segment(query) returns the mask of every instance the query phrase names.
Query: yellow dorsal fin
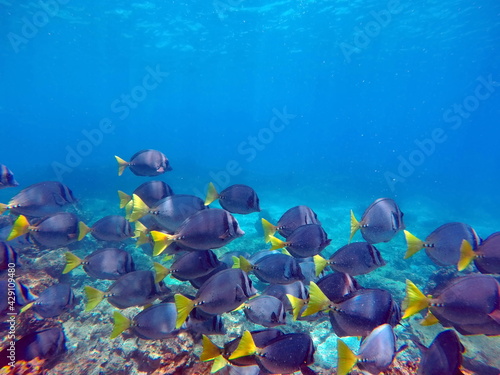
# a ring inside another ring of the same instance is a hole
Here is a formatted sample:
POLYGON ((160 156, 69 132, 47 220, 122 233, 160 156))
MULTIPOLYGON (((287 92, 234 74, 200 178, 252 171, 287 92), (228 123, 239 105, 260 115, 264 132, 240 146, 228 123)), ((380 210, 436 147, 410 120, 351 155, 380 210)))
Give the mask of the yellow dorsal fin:
POLYGON ((272 246, 270 250, 274 250, 283 248, 288 245, 287 244, 287 243, 273 236, 270 237, 271 244, 272 246))
POLYGON ((174 299, 175 297, 175 302, 177 313, 176 328, 179 329, 187 318, 189 314, 193 309, 195 305, 194 301, 180 294, 175 294, 174 299))
POLYGON ((130 327, 131 321, 126 317, 124 315, 117 311, 115 311, 113 315, 114 323, 112 332, 109 339, 113 339, 117 337, 123 332, 130 327))
POLYGON ((350 214, 351 214, 350 228, 350 232, 349 243, 350 243, 353 237, 357 231, 360 227, 360 223, 359 222, 356 218, 352 210, 351 210, 350 214))
POLYGON ((306 304, 308 300, 301 299, 294 296, 290 294, 286 294, 287 297, 292 307, 292 311, 293 319, 296 320, 300 317, 300 313, 302 309, 306 304))
POLYGON ((252 336, 249 331, 245 331, 242 336, 239 343, 238 347, 234 351, 228 359, 230 360, 254 354, 256 353, 257 349, 252 336))
POLYGON ((129 220, 130 222, 134 222, 146 215, 148 214, 150 209, 138 195, 134 194, 132 196, 132 210, 129 216, 129 220))
POLYGON ((152 238, 154 243, 153 254, 155 256, 160 255, 174 240, 174 236, 162 232, 156 231, 151 231, 150 234, 152 238))
POLYGON ((81 265, 82 261, 80 258, 70 252, 66 252, 65 254, 66 260, 66 265, 62 273, 65 274, 69 272, 80 265, 81 265))
POLYGON ((471 245, 468 241, 464 239, 462 242, 460 250, 460 258, 457 267, 459 272, 465 269, 472 261, 476 256, 476 254, 473 250, 472 246, 471 245))
POLYGON ((328 264, 328 260, 325 259, 319 255, 315 255, 313 258, 313 259, 315 266, 315 273, 317 277, 320 275, 328 264))
POLYGON ((78 237, 78 241, 81 241, 92 229, 89 227, 84 223, 80 221, 78 224, 79 232, 78 237))
POLYGON ((170 269, 165 267, 159 263, 158 262, 154 262, 153 265, 155 273, 155 283, 159 283, 161 281, 169 274, 170 274, 170 269))
POLYGON ((276 230, 276 226, 275 226, 265 219, 263 218, 261 219, 264 235, 264 239, 266 243, 270 242, 271 241, 271 237, 275 234, 276 230))
POLYGON ((421 240, 412 234, 408 231, 404 230, 404 233, 407 244, 407 250, 404 259, 408 259, 409 258, 415 254, 421 249, 422 249, 425 243, 425 242, 421 240))
POLYGON ((429 303, 429 298, 423 294, 413 282, 409 280, 406 280, 406 295, 403 304, 405 311, 401 319, 407 318, 428 307, 429 303))
POLYGON ((320 311, 329 309, 331 302, 328 298, 319 287, 318 285, 311 280, 309 291, 309 301, 306 310, 302 314, 302 316, 306 316, 314 314, 320 311))
POLYGON ((124 160, 117 156, 115 156, 115 158, 118 164, 118 176, 121 176, 123 173, 125 169, 129 164, 128 162, 124 160))
POLYGON ((85 305, 85 312, 91 311, 93 309, 104 299, 105 293, 101 291, 89 286, 85 286, 84 290, 87 300, 86 304, 85 305))
POLYGON ((338 365, 337 363, 337 375, 347 375, 357 362, 357 357, 345 343, 341 340, 337 338, 338 365))
POLYGON ((219 195, 213 183, 211 181, 208 186, 208 188, 206 198, 204 204, 206 206, 210 205, 213 202, 219 198, 219 195))
POLYGON ((118 190, 118 194, 120 202, 120 208, 124 208, 131 200, 132 198, 132 196, 127 194, 122 191, 118 190))
POLYGON ((13 225, 10 233, 6 240, 7 241, 9 241, 20 236, 25 234, 29 232, 30 225, 27 219, 24 215, 20 215, 15 221, 13 225))

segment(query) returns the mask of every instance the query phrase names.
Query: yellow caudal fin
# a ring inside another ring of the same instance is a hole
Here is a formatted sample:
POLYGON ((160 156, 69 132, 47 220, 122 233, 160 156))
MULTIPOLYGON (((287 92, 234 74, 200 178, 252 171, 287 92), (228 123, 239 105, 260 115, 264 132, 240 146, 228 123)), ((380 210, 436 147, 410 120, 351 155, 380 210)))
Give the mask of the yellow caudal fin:
POLYGON ((156 231, 151 231, 150 234, 152 238, 154 243, 153 254, 155 256, 159 255, 172 243, 174 239, 173 235, 166 234, 162 232, 156 231))
POLYGON ((266 243, 270 242, 271 240, 271 238, 275 233, 277 229, 276 226, 275 226, 265 219, 263 218, 261 219, 264 235, 264 239, 266 243))
POLYGON ((34 302, 31 302, 24 306, 23 307, 20 311, 20 313, 23 313, 29 309, 33 306, 34 302))
POLYGON ((306 310, 302 314, 302 316, 306 316, 311 315, 329 308, 331 303, 328 298, 319 287, 318 285, 311 280, 309 291, 309 301, 306 310))
POLYGON ((143 201, 140 197, 135 194, 133 194, 132 202, 132 210, 129 216, 129 220, 130 222, 134 222, 141 218, 149 213, 149 208, 143 201))
POLYGON ((287 244, 287 243, 271 235, 270 240, 272 246, 270 250, 274 250, 283 248, 288 245, 287 244))
POLYGON ((418 251, 424 247, 425 242, 413 235, 409 232, 405 230, 404 229, 404 233, 407 244, 407 250, 404 259, 408 259, 409 258, 418 252, 418 251))
POLYGON ((219 371, 229 364, 229 362, 221 355, 217 356, 219 357, 214 358, 214 361, 211 368, 211 373, 215 373, 219 371))
POLYGON ((360 227, 360 223, 359 222, 356 218, 352 210, 351 211, 350 232, 349 243, 350 243, 353 237, 360 227))
POLYGON ((130 221, 130 216, 133 210, 133 201, 132 199, 125 205, 124 210, 125 208, 125 218, 130 221))
POLYGON ((315 255, 313 258, 313 259, 315 266, 315 273, 317 277, 320 275, 328 264, 329 263, 328 260, 325 259, 319 255, 315 255))
POLYGON ((2 214, 8 209, 8 205, 6 204, 0 203, 0 215, 2 214))
POLYGON ((91 311, 93 309, 104 299, 105 293, 101 291, 89 286, 85 286, 84 290, 87 300, 86 304, 85 305, 85 312, 91 311))
POLYGON ((154 262, 153 265, 155 273, 155 283, 159 283, 161 281, 169 274, 170 274, 170 270, 159 263, 158 262, 154 262))
POLYGON ((253 267, 251 263, 245 258, 243 256, 237 257, 234 256, 232 257, 233 261, 233 267, 231 268, 239 268, 245 272, 247 273, 251 271, 253 267))
POLYGON ((293 319, 296 320, 300 317, 300 313, 302 309, 306 304, 308 300, 301 299, 294 296, 290 294, 286 294, 287 297, 292 307, 292 311, 293 319))
POLYGON ((337 375, 347 375, 357 362, 357 357, 345 343, 341 340, 337 338, 338 365, 337 363, 337 375))
POLYGON ((149 238, 146 234, 142 233, 140 233, 136 241, 136 242, 135 246, 138 247, 149 242, 149 238))
POLYGON ((194 301, 180 294, 175 294, 174 299, 175 297, 175 303, 177 311, 176 328, 179 329, 187 318, 190 312, 194 309, 195 305, 194 301))
POLYGON ((78 224, 79 231, 78 240, 79 241, 81 241, 92 229, 89 227, 84 223, 80 221, 78 224))
POLYGON ((222 349, 215 345, 206 335, 202 335, 202 346, 203 350, 200 356, 200 360, 204 361, 208 361, 212 360, 222 354, 222 349))
POLYGON ((66 252, 65 254, 66 260, 66 265, 62 273, 65 274, 69 272, 80 265, 81 265, 82 261, 82 260, 75 255, 70 252, 66 252))
POLYGON ((428 311, 426 316, 425 317, 420 323, 422 326, 430 326, 438 323, 439 322, 437 318, 433 315, 431 311, 428 311))
POLYGON ((207 206, 219 198, 219 195, 213 183, 211 181, 208 186, 207 194, 206 197, 204 205, 207 206))
POLYGON ((149 242, 149 237, 147 236, 148 230, 149 232, 148 228, 138 221, 135 222, 134 236, 137 240, 136 241, 136 247, 140 246, 149 242))
POLYGON ((414 283, 409 280, 406 280, 406 294, 405 298, 403 302, 403 307, 405 310, 402 319, 407 318, 428 307, 429 303, 429 298, 422 293, 414 283))
POLYGON ((171 254, 167 254, 162 260, 164 262, 166 262, 172 260, 174 257, 175 256, 171 254))
POLYGON ((118 194, 120 201, 120 208, 123 208, 131 201, 132 197, 132 196, 127 194, 122 191, 120 191, 119 189, 118 194))
POLYGON ((118 164, 118 176, 121 176, 123 173, 125 169, 129 164, 128 162, 124 160, 117 156, 115 156, 115 158, 118 164))
POLYGON ((25 234, 29 232, 29 227, 30 225, 26 217, 22 215, 20 215, 15 221, 13 225, 12 229, 8 237, 7 237, 6 241, 9 241, 20 236, 25 234))
POLYGON ((472 246, 471 245, 468 241, 464 239, 462 242, 460 250, 460 258, 457 267, 459 272, 465 269, 472 261, 476 256, 476 254, 473 250, 472 246))
POLYGON ((113 339, 119 336, 119 335, 130 327, 131 323, 130 319, 129 319, 119 312, 115 311, 113 315, 114 323, 112 332, 109 339, 113 339))
POLYGON ((256 353, 257 349, 252 336, 249 331, 245 331, 242 336, 239 343, 238 347, 234 351, 228 359, 230 360, 235 359, 242 357, 251 355, 256 353))

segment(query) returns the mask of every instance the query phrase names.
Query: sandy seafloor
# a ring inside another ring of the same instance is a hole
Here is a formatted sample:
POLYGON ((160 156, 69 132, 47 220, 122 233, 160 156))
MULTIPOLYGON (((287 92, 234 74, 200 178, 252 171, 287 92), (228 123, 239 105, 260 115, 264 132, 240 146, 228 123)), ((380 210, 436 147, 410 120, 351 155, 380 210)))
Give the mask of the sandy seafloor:
MULTIPOLYGON (((115 308, 105 301, 89 313, 83 311, 84 305, 83 286, 89 285, 105 290, 111 281, 91 279, 79 268, 66 275, 60 275, 65 263, 63 254, 68 249, 41 250, 30 248, 20 252, 22 264, 18 271, 21 280, 38 293, 57 279, 71 284, 77 298, 77 304, 72 310, 53 320, 62 322, 67 339, 68 352, 46 374, 152 374, 164 357, 187 368, 197 363, 201 348, 201 338, 183 332, 177 337, 159 342, 139 340, 128 332, 113 340, 108 338, 112 328, 112 314, 115 308)), ((328 196, 326 189, 314 191, 314 187, 293 188, 283 185, 277 189, 257 189, 263 207, 275 221, 290 207, 301 204, 309 205, 316 212, 333 243, 321 253, 326 257, 348 242, 349 234, 349 213, 352 208, 359 219, 364 209, 377 197, 359 191, 352 195, 340 193, 337 197, 328 196)), ((422 193, 397 199, 404 213, 407 229, 422 239, 440 225, 452 221, 463 221, 473 226, 481 237, 485 238, 500 227, 500 223, 489 209, 486 198, 482 207, 479 203, 473 210, 466 207, 447 206, 440 200, 427 197, 422 193)), ((399 303, 404 298, 405 279, 410 279, 424 291, 436 272, 454 274, 453 266, 445 269, 433 265, 422 251, 408 260, 404 260, 405 244, 403 233, 399 233, 391 242, 377 245, 387 265, 367 275, 355 277, 362 286, 384 288, 390 291, 399 303)), ((327 315, 315 322, 295 322, 288 316, 288 325, 279 327, 286 332, 306 331, 312 335, 316 349, 314 370, 323 373, 333 373, 337 358, 336 347, 337 336, 333 333, 327 315)), ((127 193, 144 180, 126 178, 122 184, 116 180, 104 189, 102 194, 90 193, 80 198, 78 212, 82 220, 91 224, 104 215, 120 214, 117 198, 113 198, 114 185, 121 185, 127 193)), ((397 359, 415 361, 421 355, 410 340, 416 338, 428 345, 443 328, 439 324, 431 327, 420 326, 418 322, 421 316, 417 314, 397 327, 398 345, 408 344, 409 348, 398 355, 397 359)), ((500 368, 500 338, 481 336, 460 337, 467 350, 465 356, 472 365, 500 368)), ((221 254, 227 250, 240 250, 252 253, 268 247, 255 229, 258 213, 247 215, 235 215, 246 234, 216 253, 221 254)), ((243 330, 263 329, 246 321, 242 310, 222 315, 228 333, 223 336, 211 336, 219 346, 241 334, 243 330)), ((151 267, 152 261, 147 249, 135 248, 133 239, 120 244, 132 253, 138 270, 151 267)), ((89 236, 81 242, 69 245, 69 249, 82 258, 95 249, 106 246, 89 236)), ((30 311, 19 320, 19 332, 26 332, 27 325, 34 327, 44 326, 44 322, 35 320, 30 311)), ((173 292, 196 292, 189 284, 167 277, 166 282, 173 292)), ((358 338, 343 338, 356 351, 359 344, 358 338)), ((123 313, 132 318, 141 309, 129 308, 123 313)), ((185 189, 176 187, 175 181, 168 181, 177 193, 190 193, 185 189)), ((180 369, 158 373, 190 373, 180 369)), ((0 196, 4 199, 10 196, 5 189, 0 196)), ((475 272, 473 266, 461 273, 475 272)), ((363 240, 358 232, 353 240, 363 240)), ((74 186, 72 190, 77 191, 82 187, 74 186)))

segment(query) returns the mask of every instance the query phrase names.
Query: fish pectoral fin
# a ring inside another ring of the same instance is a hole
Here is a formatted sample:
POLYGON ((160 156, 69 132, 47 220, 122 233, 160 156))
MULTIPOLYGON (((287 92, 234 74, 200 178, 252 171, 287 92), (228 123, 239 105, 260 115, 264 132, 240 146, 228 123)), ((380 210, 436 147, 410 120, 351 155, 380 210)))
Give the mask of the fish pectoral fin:
POLYGON ((495 310, 489 314, 488 315, 494 320, 498 323, 500 324, 500 310, 498 309, 496 310, 495 310))
POLYGON ((217 238, 220 238, 218 239, 224 240, 229 237, 230 237, 230 233, 229 230, 227 230, 217 238))

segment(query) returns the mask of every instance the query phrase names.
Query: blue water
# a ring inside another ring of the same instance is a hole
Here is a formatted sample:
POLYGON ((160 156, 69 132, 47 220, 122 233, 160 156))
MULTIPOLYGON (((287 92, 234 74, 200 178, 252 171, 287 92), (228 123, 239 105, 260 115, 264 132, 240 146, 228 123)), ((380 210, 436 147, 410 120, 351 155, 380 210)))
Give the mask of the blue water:
POLYGON ((348 232, 348 210, 354 208, 358 217, 371 201, 385 195, 396 199, 405 213, 408 227, 419 227, 421 237, 446 221, 470 222, 483 238, 500 229, 499 152, 500 96, 500 3, 496 0, 472 1, 287 1, 219 0, 196 3, 176 1, 110 1, 52 0, 32 2, 0 0, 0 106, 1 162, 9 166, 21 184, 20 188, 0 190, 0 202, 6 202, 23 187, 42 180, 59 180, 71 187, 77 197, 83 201, 101 197, 115 207, 117 188, 129 192, 146 180, 127 172, 118 178, 114 154, 127 159, 138 150, 149 148, 161 150, 169 159, 174 170, 161 177, 177 191, 202 196, 210 180, 220 188, 239 182, 253 186, 261 197, 262 207, 279 206, 282 212, 295 204, 308 204, 328 215, 331 209, 345 206, 345 214, 335 214, 330 225, 342 225, 348 232))

